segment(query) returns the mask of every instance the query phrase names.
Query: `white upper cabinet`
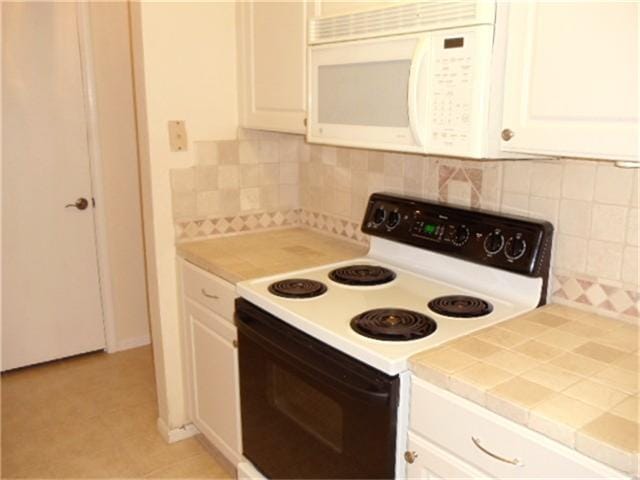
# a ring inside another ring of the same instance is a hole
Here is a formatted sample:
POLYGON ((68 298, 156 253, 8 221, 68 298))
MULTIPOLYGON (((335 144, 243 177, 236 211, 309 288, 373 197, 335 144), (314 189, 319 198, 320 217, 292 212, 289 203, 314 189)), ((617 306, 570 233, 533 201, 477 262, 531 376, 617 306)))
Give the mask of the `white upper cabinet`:
POLYGON ((512 2, 510 9, 503 124, 502 139, 509 138, 509 129, 513 134, 510 139, 501 141, 504 151, 560 156, 609 159, 629 162, 638 160, 638 38, 639 4, 635 2, 529 2, 512 2))
POLYGON ((273 2, 252 1, 238 2, 239 90, 240 123, 242 127, 296 133, 305 133, 306 101, 306 36, 308 17, 314 14, 314 2, 299 1, 291 2, 273 2))

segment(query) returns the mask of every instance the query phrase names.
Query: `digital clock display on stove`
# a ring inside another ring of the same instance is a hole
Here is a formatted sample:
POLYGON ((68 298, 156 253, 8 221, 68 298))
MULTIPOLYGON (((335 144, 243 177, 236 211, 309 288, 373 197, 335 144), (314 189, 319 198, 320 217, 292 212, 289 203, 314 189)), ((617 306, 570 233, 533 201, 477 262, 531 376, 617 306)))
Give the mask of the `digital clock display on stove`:
POLYGON ((428 235, 437 235, 439 229, 439 225, 435 224, 425 224, 423 228, 423 233, 427 234, 428 235))

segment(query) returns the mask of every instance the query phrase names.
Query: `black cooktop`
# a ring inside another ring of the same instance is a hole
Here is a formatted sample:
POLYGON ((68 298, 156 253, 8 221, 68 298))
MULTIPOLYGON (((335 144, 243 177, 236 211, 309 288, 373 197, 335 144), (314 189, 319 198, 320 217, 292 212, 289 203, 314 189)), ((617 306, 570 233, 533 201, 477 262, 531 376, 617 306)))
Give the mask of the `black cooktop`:
POLYGON ((396 278, 396 274, 391 270, 381 266, 362 264, 356 265, 349 265, 332 270, 329 274, 329 278, 335 282, 342 284, 356 286, 370 286, 384 284, 390 282, 396 278))
POLYGON ((291 279, 286 279, 275 282, 268 286, 269 292, 277 296, 288 298, 310 298, 319 296, 323 294, 327 291, 326 285, 321 282, 313 280, 300 278, 293 278, 291 279))
POLYGON ((487 315, 493 311, 493 306, 489 303, 479 298, 465 295, 449 295, 435 298, 428 303, 428 307, 433 311, 444 316, 463 318, 472 318, 487 315))
POLYGON ((358 315, 351 320, 350 324, 353 330, 360 334, 373 339, 393 341, 405 341, 419 339, 427 336, 433 333, 437 329, 437 325, 435 321, 429 317, 418 312, 403 309, 391 308, 375 309, 366 311, 358 315))

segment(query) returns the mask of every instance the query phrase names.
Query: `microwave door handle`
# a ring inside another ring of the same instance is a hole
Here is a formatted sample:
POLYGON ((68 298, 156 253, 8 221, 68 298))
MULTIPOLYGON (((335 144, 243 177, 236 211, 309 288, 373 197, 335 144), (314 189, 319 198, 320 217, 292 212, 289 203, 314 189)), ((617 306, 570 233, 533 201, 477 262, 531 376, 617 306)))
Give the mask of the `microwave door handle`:
POLYGON ((408 91, 408 106, 409 124, 412 135, 415 141, 418 146, 424 146, 424 126, 420 124, 419 111, 419 100, 418 96, 420 88, 420 74, 427 49, 428 49, 428 38, 425 37, 420 39, 415 49, 412 59, 410 69, 408 91))

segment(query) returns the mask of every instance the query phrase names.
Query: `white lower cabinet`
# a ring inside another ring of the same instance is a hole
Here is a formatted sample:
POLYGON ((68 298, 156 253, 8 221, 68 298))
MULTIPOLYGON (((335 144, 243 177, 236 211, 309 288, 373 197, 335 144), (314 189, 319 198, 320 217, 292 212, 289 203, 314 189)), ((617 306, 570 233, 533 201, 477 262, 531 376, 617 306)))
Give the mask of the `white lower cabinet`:
POLYGON ((231 319, 225 318, 216 313, 207 303, 191 296, 192 292, 200 293, 203 287, 209 296, 205 297, 207 301, 212 300, 211 290, 217 292, 216 297, 232 304, 216 306, 216 310, 233 312, 233 286, 201 270, 183 261, 182 271, 183 299, 182 321, 183 325, 183 344, 190 418, 193 423, 204 436, 233 464, 237 465, 241 458, 241 435, 237 341, 237 330, 231 319), (201 277, 197 279, 199 288, 195 290, 189 288, 189 279, 195 276, 201 277))
POLYGON ((409 431, 407 446, 408 450, 412 456, 411 463, 408 463, 406 472, 407 478, 424 480, 441 479, 472 479, 486 477, 487 475, 483 474, 455 456, 445 451, 423 438, 409 431))
POLYGON ((543 479, 622 479, 629 477, 521 425, 515 423, 463 398, 416 378, 412 377, 410 413, 407 458, 407 470, 409 478, 483 478, 514 479, 518 478, 543 479))

